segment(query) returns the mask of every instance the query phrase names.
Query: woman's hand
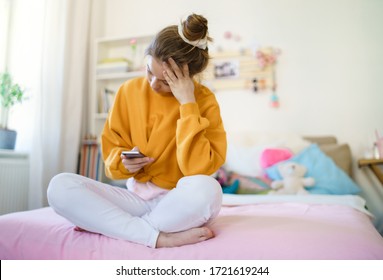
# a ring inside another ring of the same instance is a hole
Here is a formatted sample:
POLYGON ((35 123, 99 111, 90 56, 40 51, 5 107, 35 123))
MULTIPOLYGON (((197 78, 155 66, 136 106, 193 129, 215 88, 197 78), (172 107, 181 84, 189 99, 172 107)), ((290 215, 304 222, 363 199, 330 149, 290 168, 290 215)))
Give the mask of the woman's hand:
POLYGON ((192 79, 189 75, 188 65, 186 64, 183 65, 182 70, 171 57, 167 62, 163 62, 163 66, 165 70, 163 73, 164 77, 170 88, 173 94, 180 104, 193 103, 195 102, 194 89, 194 83, 192 79))
MULTIPOLYGON (((134 173, 138 171, 146 165, 154 161, 154 159, 149 157, 135 158, 129 158, 124 155, 121 154, 121 156, 122 162, 124 166, 129 172, 134 173)), ((138 147, 135 147, 131 150, 139 150, 138 147)))

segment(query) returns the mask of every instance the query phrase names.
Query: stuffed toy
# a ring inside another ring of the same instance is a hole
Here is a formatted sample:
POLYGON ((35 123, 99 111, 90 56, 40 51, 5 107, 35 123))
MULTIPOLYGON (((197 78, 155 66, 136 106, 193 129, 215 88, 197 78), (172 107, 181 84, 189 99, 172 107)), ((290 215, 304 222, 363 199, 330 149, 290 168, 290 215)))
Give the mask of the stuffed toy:
POLYGON ((274 190, 269 192, 269 194, 309 194, 305 187, 312 187, 315 182, 314 178, 310 177, 304 177, 307 170, 305 166, 299 164, 294 162, 286 162, 278 165, 278 170, 283 180, 276 180, 271 183, 271 188, 274 190))

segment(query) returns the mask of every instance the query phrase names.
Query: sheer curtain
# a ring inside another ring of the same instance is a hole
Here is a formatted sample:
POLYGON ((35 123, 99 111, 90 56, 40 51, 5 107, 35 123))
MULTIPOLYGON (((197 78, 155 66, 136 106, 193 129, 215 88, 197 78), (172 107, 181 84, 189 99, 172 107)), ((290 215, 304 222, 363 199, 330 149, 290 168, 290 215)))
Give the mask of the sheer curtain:
POLYGON ((14 121, 12 127, 18 131, 18 141, 16 149, 29 151, 30 157, 30 178, 29 205, 30 209, 38 208, 46 205, 46 189, 52 177, 61 172, 75 172, 77 168, 78 153, 84 120, 85 101, 87 96, 88 70, 89 26, 92 0, 33 0, 14 0, 11 8, 12 18, 10 32, 11 47, 9 51, 9 69, 20 82, 25 82, 29 99, 11 116, 14 121), (20 48, 29 50, 27 55, 23 54, 20 48))
POLYGON ((7 44, 8 30, 10 11, 10 4, 9 0, 0 0, 0 72, 4 72, 6 69, 5 70, 6 64, 6 60, 7 44))

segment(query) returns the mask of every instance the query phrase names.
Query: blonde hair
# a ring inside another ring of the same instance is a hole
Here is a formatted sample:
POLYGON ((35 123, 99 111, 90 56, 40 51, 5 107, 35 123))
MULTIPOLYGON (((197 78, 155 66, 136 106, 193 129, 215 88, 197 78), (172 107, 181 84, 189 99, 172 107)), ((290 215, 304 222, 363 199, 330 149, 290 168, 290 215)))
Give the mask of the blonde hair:
MULTIPOLYGON (((202 49, 185 41, 178 32, 178 25, 171 25, 161 30, 152 41, 144 53, 162 61, 167 61, 171 56, 177 64, 177 65, 181 67, 185 64, 187 64, 189 68, 189 73, 191 77, 202 72, 207 67, 210 57, 209 58, 208 47, 202 49)), ((191 14, 185 20, 180 23, 182 27, 183 35, 188 41, 197 41, 206 39, 211 42, 212 38, 208 36, 208 20, 201 15, 191 14)))

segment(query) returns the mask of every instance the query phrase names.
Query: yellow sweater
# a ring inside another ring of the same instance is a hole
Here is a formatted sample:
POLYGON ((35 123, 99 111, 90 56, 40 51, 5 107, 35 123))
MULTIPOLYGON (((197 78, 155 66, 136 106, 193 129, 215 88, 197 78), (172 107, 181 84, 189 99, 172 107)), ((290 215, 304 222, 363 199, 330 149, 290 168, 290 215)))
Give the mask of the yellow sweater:
POLYGON ((181 177, 198 174, 212 175, 225 162, 227 145, 225 132, 221 118, 219 106, 213 93, 207 88, 195 82, 195 91, 196 103, 180 104, 172 94, 164 95, 159 94, 152 90, 146 78, 136 78, 123 83, 115 97, 114 105, 110 112, 102 133, 102 153, 105 164, 106 175, 113 179, 125 179, 133 176, 137 181, 142 182, 150 181, 159 186, 166 189, 173 189, 181 177), (131 173, 123 166, 120 155, 123 150, 131 150, 134 146, 138 146, 141 152, 150 157, 154 158, 154 161, 135 173, 131 173))

